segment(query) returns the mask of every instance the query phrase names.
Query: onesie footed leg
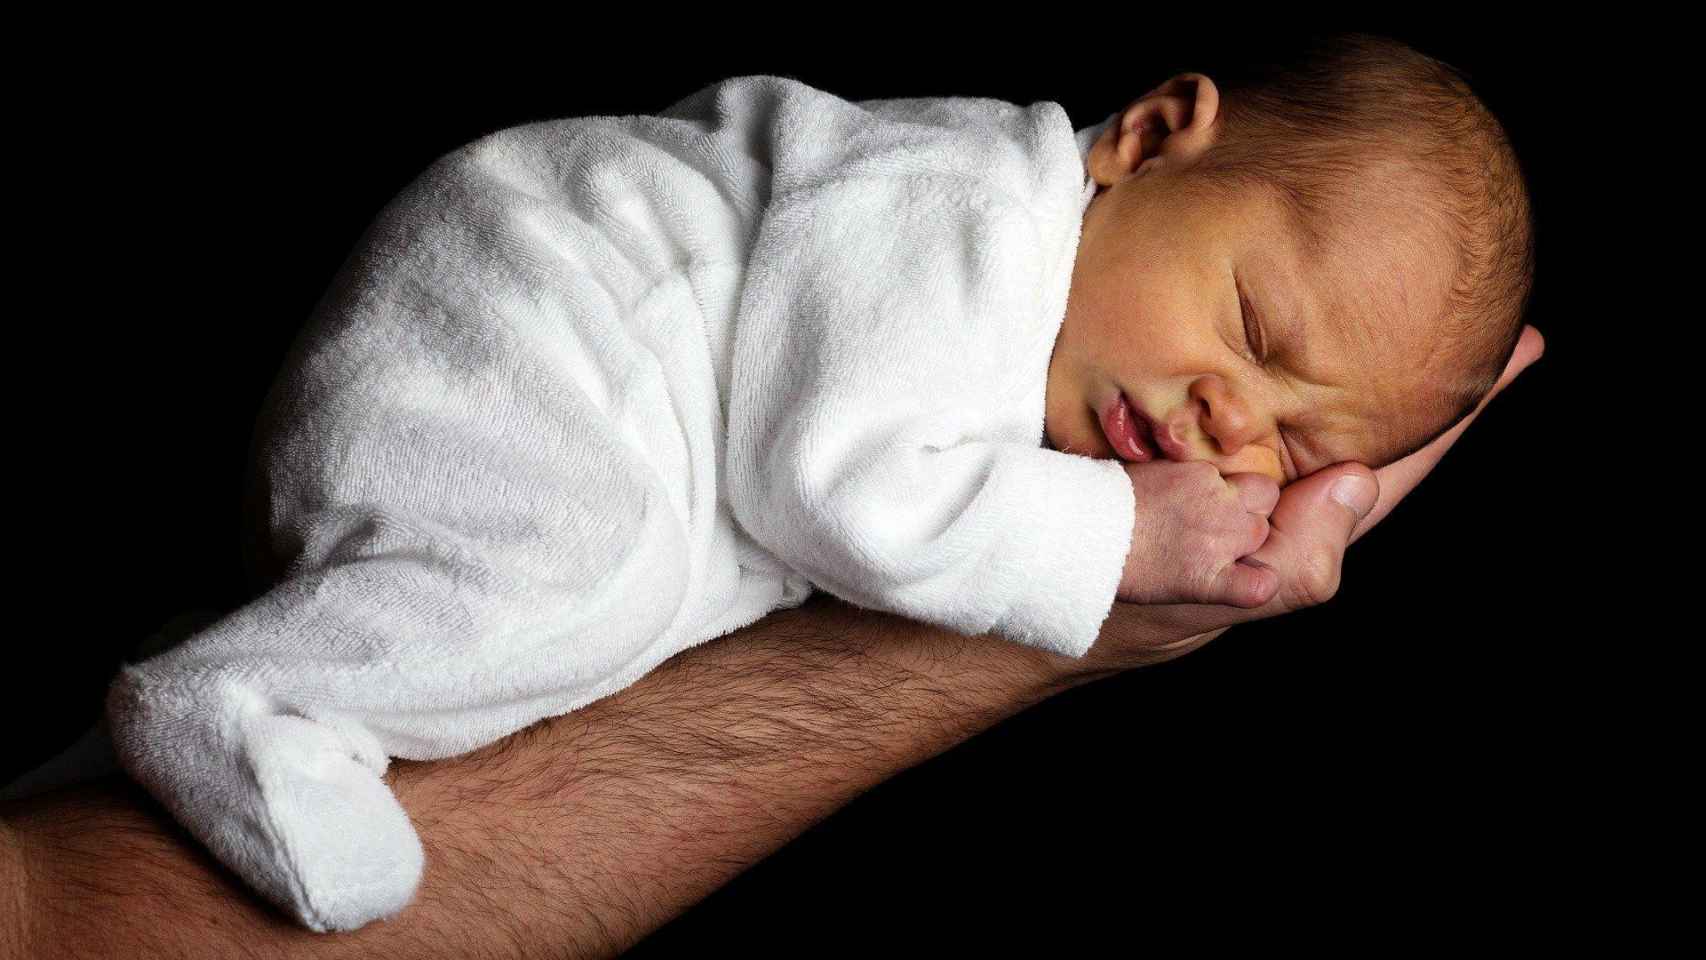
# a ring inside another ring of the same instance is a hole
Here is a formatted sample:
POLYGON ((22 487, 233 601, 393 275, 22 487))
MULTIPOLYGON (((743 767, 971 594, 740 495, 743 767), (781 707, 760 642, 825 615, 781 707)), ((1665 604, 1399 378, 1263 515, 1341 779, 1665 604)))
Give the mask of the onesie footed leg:
MULTIPOLYGON (((497 390, 518 405, 499 418, 476 423, 439 406, 465 389, 461 375, 438 396, 415 379, 401 392, 376 386, 374 401, 347 404, 353 418, 298 428, 276 442, 273 531, 286 574, 264 593, 181 642, 121 671, 106 703, 114 749, 122 766, 230 870, 309 929, 350 930, 400 912, 416 894, 424 851, 416 832, 382 777, 391 756, 427 760, 459 755, 621 689, 664 655, 692 593, 692 542, 670 486, 623 441, 593 403, 554 404, 574 393, 530 382, 497 390)), ((482 388, 469 407, 499 417, 482 388)))
POLYGON ((262 715, 245 722, 246 759, 259 799, 257 814, 267 828, 277 870, 289 886, 290 908, 306 925, 316 930, 353 930, 373 920, 395 915, 411 901, 424 871, 423 849, 406 813, 382 779, 383 763, 377 768, 366 764, 344 739, 326 725, 298 716, 262 715))
POLYGON ((181 823, 244 880, 313 931, 351 930, 398 913, 412 900, 425 866, 422 846, 406 814, 381 777, 389 761, 379 743, 358 723, 334 716, 321 719, 270 711, 263 699, 226 679, 193 688, 181 678, 152 685, 146 670, 126 666, 108 694, 115 748, 124 767, 168 807, 181 823))

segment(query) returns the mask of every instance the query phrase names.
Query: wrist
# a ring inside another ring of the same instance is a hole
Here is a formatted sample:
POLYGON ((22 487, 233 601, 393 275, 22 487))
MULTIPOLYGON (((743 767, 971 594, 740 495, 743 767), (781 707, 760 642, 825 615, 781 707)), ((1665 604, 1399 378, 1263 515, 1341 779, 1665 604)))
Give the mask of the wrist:
POLYGON ((1082 658, 1054 657, 1048 665, 1051 694, 1131 670, 1176 659, 1201 647, 1223 634, 1229 627, 1222 618, 1209 619, 1217 608, 1210 605, 1190 604, 1138 604, 1115 602, 1096 642, 1082 658))
MULTIPOLYGON (((945 738, 920 741, 923 752, 909 760, 916 763, 1067 688, 1069 672, 1063 665, 1075 662, 1073 658, 992 635, 967 636, 891 614, 867 610, 820 593, 795 610, 773 613, 767 620, 775 632, 750 638, 753 644, 775 644, 771 652, 760 656, 798 657, 851 683, 855 677, 891 700, 883 709, 916 715, 945 738)), ((736 659, 751 654, 745 645, 730 644, 720 652, 736 659)))

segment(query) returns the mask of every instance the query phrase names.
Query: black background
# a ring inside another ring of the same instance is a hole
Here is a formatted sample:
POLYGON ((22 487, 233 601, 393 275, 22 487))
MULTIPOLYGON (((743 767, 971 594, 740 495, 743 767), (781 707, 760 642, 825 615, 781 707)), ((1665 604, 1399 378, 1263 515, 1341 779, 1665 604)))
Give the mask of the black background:
MULTIPOLYGON (((1527 168, 1540 225, 1539 276, 1529 318, 1547 335, 1547 356, 1491 405, 1420 488, 1348 554, 1341 593, 1326 606, 1242 627, 1184 660, 1104 681, 1057 698, 872 791, 650 938, 635 955, 663 956, 715 947, 812 949, 800 929, 864 948, 888 946, 907 928, 934 936, 1071 927, 1120 933, 1192 932, 1183 909, 1291 897, 1296 924, 1388 918, 1390 931, 1429 931, 1448 921, 1503 917, 1576 888, 1581 864, 1609 835, 1580 829, 1596 745, 1598 688, 1578 683, 1603 636, 1585 579, 1610 559, 1584 548, 1571 485, 1549 482, 1582 444, 1575 418, 1600 290, 1589 239, 1600 199, 1582 189, 1580 137, 1592 85, 1576 73, 1594 36, 1475 26, 1359 21, 1464 68, 1506 125, 1527 168)), ((49 615, 14 636, 26 658, 6 684, 15 739, 0 778, 42 761, 83 731, 120 656, 178 611, 230 608, 248 599, 239 552, 243 469, 253 416, 291 338, 372 215, 439 154, 502 126, 563 115, 652 113, 724 75, 783 73, 848 98, 963 94, 1062 103, 1078 128, 1095 122, 1178 70, 1214 70, 1284 48, 1301 30, 1064 10, 1060 27, 906 29, 825 24, 737 40, 657 13, 626 26, 523 25, 485 32, 458 24, 357 37, 338 24, 254 25, 217 41, 174 30, 56 64, 88 88, 40 114, 12 150, 36 172, 20 180, 14 204, 43 215, 23 232, 37 258, 14 283, 47 297, 13 321, 41 341, 13 359, 18 382, 39 385, 17 408, 18 444, 45 472, 25 487, 22 544, 39 574, 16 602, 49 615)), ((1252 923, 1241 909, 1199 929, 1252 923)))

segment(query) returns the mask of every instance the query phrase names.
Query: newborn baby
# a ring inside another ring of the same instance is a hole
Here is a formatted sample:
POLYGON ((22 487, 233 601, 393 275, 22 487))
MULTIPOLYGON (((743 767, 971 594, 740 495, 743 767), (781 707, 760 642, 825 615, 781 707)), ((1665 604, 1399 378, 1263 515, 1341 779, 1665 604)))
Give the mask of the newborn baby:
POLYGON ((423 848, 383 777, 391 756, 430 760, 466 752, 625 688, 675 653, 802 602, 812 589, 958 631, 1083 656, 1115 601, 1264 604, 1278 588, 1272 571, 1239 561, 1262 545, 1278 486, 1342 459, 1383 466, 1450 427, 1491 387, 1516 344, 1530 277, 1530 223, 1522 180, 1500 127, 1451 69, 1387 40, 1349 37, 1287 68, 1231 85, 1183 73, 1096 125, 1075 131, 1059 104, 947 97, 850 102, 783 76, 740 77, 711 85, 655 116, 570 118, 500 130, 440 159, 375 218, 293 346, 258 424, 254 506, 277 577, 272 589, 171 650, 120 671, 107 704, 122 765, 243 880, 314 930, 352 929, 403 909, 423 875, 423 848))

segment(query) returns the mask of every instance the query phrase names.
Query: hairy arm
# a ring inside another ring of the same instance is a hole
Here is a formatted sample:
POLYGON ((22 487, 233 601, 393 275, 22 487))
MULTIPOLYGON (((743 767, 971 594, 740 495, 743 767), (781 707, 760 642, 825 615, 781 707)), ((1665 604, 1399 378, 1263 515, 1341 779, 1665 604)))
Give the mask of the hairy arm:
POLYGON ((0 928, 5 957, 56 955, 290 956, 391 955, 418 957, 612 955, 628 947, 864 791, 1069 685, 1052 654, 989 638, 969 638, 823 598, 680 654, 630 688, 475 753, 436 763, 395 762, 388 777, 423 838, 429 865, 417 901, 394 920, 335 937, 303 932, 248 894, 139 790, 115 778, 25 801, 0 812, 0 894, 20 900, 2 907, 12 925, 0 928))
POLYGON ((1482 408, 1544 350, 1540 332, 1529 326, 1497 386, 1466 420, 1422 450, 1375 473, 1355 464, 1338 464, 1288 485, 1272 515, 1269 540, 1251 557, 1279 571, 1282 589, 1264 608, 1116 604, 1089 654, 1079 660, 991 638, 972 638, 822 597, 679 655, 623 691, 477 752, 432 764, 395 762, 388 777, 427 846, 428 870, 416 902, 395 919, 331 937, 304 932, 251 897, 168 821, 138 788, 113 779, 0 808, 0 957, 137 955, 290 957, 376 955, 472 957, 595 956, 618 953, 874 785, 1067 687, 1194 650, 1232 625, 1322 603, 1337 591, 1345 548, 1394 507, 1436 463, 1482 408), (1332 493, 1347 477, 1363 481, 1346 503, 1332 493))

